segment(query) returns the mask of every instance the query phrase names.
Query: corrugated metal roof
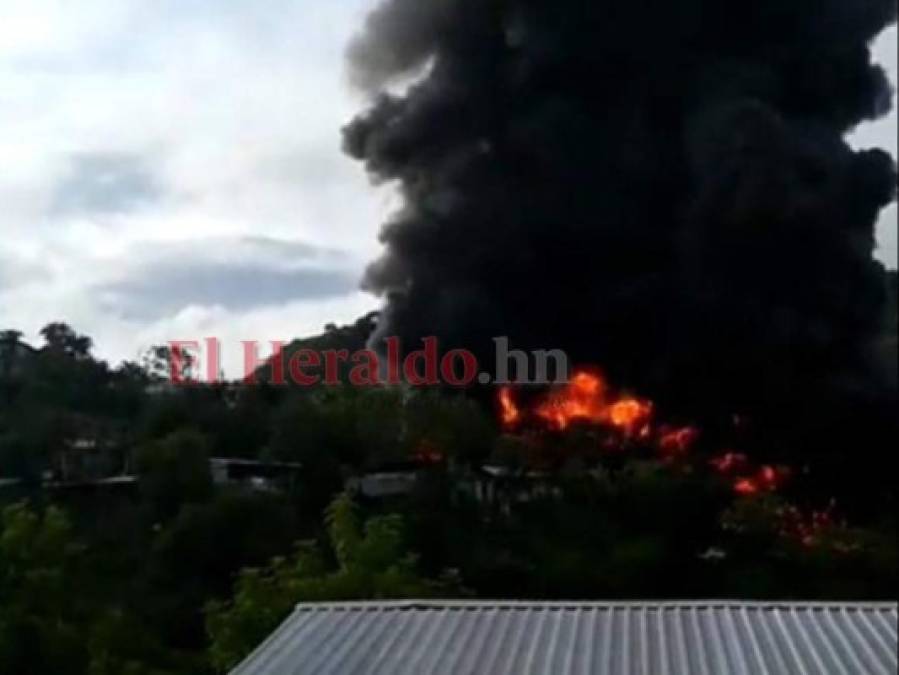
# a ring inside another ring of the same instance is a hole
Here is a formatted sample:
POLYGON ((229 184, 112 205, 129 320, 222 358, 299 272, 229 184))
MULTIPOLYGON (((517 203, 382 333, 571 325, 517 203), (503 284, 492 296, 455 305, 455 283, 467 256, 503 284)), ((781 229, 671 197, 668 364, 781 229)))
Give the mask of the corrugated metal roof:
POLYGON ((452 602, 438 601, 303 605, 231 675, 595 675, 732 675, 895 675, 897 671, 897 604, 824 604, 727 602, 621 603, 452 602))

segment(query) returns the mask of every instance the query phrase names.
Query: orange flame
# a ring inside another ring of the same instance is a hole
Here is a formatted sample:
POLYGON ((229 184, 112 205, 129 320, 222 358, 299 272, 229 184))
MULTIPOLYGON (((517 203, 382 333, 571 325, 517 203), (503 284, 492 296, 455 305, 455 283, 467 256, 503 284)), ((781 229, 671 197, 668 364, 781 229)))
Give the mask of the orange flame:
POLYGON ((653 407, 651 402, 639 400, 634 398, 625 398, 616 402, 610 407, 608 416, 611 424, 629 436, 646 426, 652 414, 653 407))
MULTIPOLYGON (((608 435, 600 442, 605 449, 623 449, 629 447, 631 441, 638 440, 655 449, 664 460, 671 461, 686 455, 696 443, 701 431, 695 426, 674 427, 654 424, 654 402, 645 399, 615 394, 601 375, 591 370, 578 370, 568 383, 545 396, 533 406, 522 407, 514 400, 512 387, 500 388, 498 400, 501 422, 507 429, 531 422, 539 422, 549 429, 563 431, 578 422, 604 427, 617 433, 608 435)), ((779 491, 790 474, 789 468, 753 465, 745 454, 729 450, 723 454, 708 460, 711 467, 731 482, 732 488, 737 495, 746 496, 779 491)), ((735 417, 734 426, 745 425, 744 419, 735 417)))
POLYGON ((746 496, 766 492, 768 493, 775 492, 781 488, 789 474, 789 470, 782 467, 775 467, 768 465, 763 465, 753 476, 747 477, 742 477, 736 480, 734 484, 734 489, 737 494, 746 496))
POLYGON ((626 397, 610 400, 608 386, 602 377, 596 374, 579 370, 565 387, 549 395, 547 399, 536 408, 535 415, 552 428, 562 431, 577 422, 585 422, 599 425, 604 424, 614 427, 630 437, 647 430, 647 426, 652 414, 652 403, 635 398, 626 397))
POLYGON ((659 450, 665 455, 669 457, 682 455, 688 452, 697 440, 699 436, 699 430, 694 427, 684 427, 675 429, 663 429, 659 442, 659 450))
POLYGON ((500 390, 499 399, 501 420, 504 426, 509 427, 515 426, 521 419, 522 415, 512 396, 512 392, 510 387, 504 387, 500 390))
POLYGON ((551 394, 548 399, 537 407, 535 414, 553 428, 560 430, 567 428, 572 422, 581 421, 600 423, 604 421, 606 408, 605 400, 606 386, 601 377, 587 372, 578 372, 564 388, 551 394))

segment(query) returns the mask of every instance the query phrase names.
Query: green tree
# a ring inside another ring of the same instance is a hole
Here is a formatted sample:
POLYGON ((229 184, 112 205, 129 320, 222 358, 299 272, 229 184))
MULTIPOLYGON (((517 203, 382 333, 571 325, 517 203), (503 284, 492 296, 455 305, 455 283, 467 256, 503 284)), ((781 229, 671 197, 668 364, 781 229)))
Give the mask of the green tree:
POLYGON ((0 331, 0 345, 14 347, 20 343, 23 333, 16 329, 5 329, 0 331))
POLYGON ((175 650, 161 642, 150 626, 139 620, 133 612, 120 609, 104 610, 94 622, 88 641, 90 660, 86 675, 199 675, 207 670, 200 657, 175 650))
POLYGON ((406 458, 409 454, 403 443, 403 393, 396 389, 361 390, 348 387, 335 387, 311 393, 301 392, 284 402, 274 417, 271 441, 271 452, 276 459, 302 463, 304 480, 301 496, 303 504, 309 511, 320 512, 343 486, 343 469, 358 471, 389 461, 406 458))
POLYGON ((40 334, 44 339, 46 348, 51 352, 63 354, 80 359, 89 358, 93 343, 90 337, 78 334, 68 323, 55 322, 47 325, 41 329, 40 334))
POLYGON ((0 330, 0 377, 5 378, 9 378, 19 354, 21 347, 22 332, 14 329, 8 329, 4 330, 0 330))
POLYGON ((406 444, 413 455, 420 449, 432 448, 444 456, 452 458, 465 464, 480 464, 488 455, 496 440, 496 425, 477 402, 463 395, 454 395, 431 390, 419 390, 410 395, 405 404, 405 428, 406 444))
POLYGON ((296 514, 288 500, 278 495, 226 491, 205 504, 186 504, 174 519, 163 528, 155 539, 146 561, 147 583, 153 594, 142 603, 145 613, 154 626, 154 633, 167 643, 185 649, 201 650, 205 645, 203 606, 209 599, 228 597, 236 576, 242 568, 264 565, 275 556, 289 552, 300 533, 296 526, 296 514))
POLYGON ((175 516, 183 504, 202 502, 212 495, 212 482, 209 465, 208 441, 204 435, 192 430, 179 430, 157 441, 145 444, 138 450, 136 460, 141 492, 151 507, 155 517, 166 520, 175 516))
POLYGON ((245 569, 238 578, 233 599, 228 602, 211 602, 207 608, 207 628, 210 638, 210 661, 222 673, 237 664, 287 617, 296 603, 303 602, 444 596, 463 592, 457 578, 448 573, 435 580, 424 578, 417 570, 417 558, 404 545, 402 517, 395 515, 378 516, 363 521, 350 497, 343 493, 327 508, 326 519, 330 551, 337 564, 329 564, 314 545, 302 544, 294 556, 275 558, 265 569, 245 569))
POLYGON ((79 601, 71 593, 75 578, 74 565, 82 549, 74 539, 71 525, 63 512, 51 506, 41 515, 22 503, 6 507, 0 515, 0 673, 52 673, 59 675, 81 673, 86 657, 79 631, 79 601))
POLYGON ((175 349, 167 345, 155 345, 145 351, 141 358, 141 366, 148 375, 149 379, 155 382, 168 381, 172 379, 173 372, 177 372, 182 380, 189 380, 195 376, 194 367, 196 363, 196 358, 187 348, 175 349))

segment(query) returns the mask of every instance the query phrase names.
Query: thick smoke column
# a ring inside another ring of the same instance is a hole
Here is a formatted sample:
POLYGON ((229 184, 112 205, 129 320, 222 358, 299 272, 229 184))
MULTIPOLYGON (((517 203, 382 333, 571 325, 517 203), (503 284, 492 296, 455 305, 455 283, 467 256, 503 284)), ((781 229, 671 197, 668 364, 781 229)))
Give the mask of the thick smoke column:
POLYGON ((889 112, 891 93, 885 74, 871 62, 869 42, 896 18, 895 0, 662 0, 655 2, 548 0, 388 0, 372 13, 350 52, 352 79, 375 96, 373 106, 345 129, 345 149, 381 181, 399 181, 405 205, 384 228, 385 255, 367 271, 366 285, 388 299, 380 334, 398 335, 411 344, 427 334, 490 357, 493 336, 508 335, 517 347, 567 349, 575 361, 600 364, 612 378, 689 411, 741 411, 793 420, 823 416, 822 406, 867 408, 878 369, 869 363, 884 313, 885 272, 872 258, 876 215, 895 195, 894 161, 882 151, 853 152, 842 138, 856 124, 889 112), (387 85, 419 73, 418 82, 401 95, 387 93, 387 85))

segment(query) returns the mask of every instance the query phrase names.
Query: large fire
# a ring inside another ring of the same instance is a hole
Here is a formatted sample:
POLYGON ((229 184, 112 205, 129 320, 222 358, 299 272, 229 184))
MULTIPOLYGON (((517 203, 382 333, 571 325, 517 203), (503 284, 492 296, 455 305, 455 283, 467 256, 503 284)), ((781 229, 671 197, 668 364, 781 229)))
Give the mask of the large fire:
MULTIPOLYGON (((607 432, 603 448, 622 449, 636 446, 652 448, 664 461, 679 461, 685 459, 700 439, 700 430, 693 426, 676 426, 655 423, 655 405, 652 401, 625 394, 617 394, 601 374, 587 370, 578 370, 568 382, 525 407, 519 404, 511 387, 502 387, 498 397, 500 417, 505 430, 514 431, 528 425, 558 433, 578 424, 596 427, 607 432)), ((786 468, 771 466, 754 466, 745 454, 728 451, 708 462, 717 473, 729 480, 736 495, 747 496, 775 492, 782 486, 790 473, 786 468)))
POLYGON ((562 431, 577 423, 609 428, 629 440, 649 440, 655 438, 664 451, 671 454, 678 454, 689 449, 698 436, 698 431, 691 427, 674 429, 666 426, 656 429, 653 424, 654 404, 650 401, 633 396, 615 394, 602 376, 594 372, 582 370, 575 373, 566 385, 551 392, 529 409, 524 410, 516 402, 511 387, 501 388, 499 396, 500 416, 505 429, 514 429, 529 419, 551 430, 562 431))
MULTIPOLYGON (((537 417, 556 430, 563 430, 578 422, 614 427, 629 437, 637 435, 649 424, 653 410, 651 402, 631 397, 614 397, 603 378, 597 374, 580 370, 565 387, 549 395, 546 400, 539 404, 534 412, 537 417)), ((503 395, 507 397, 511 394, 507 389, 503 395)))
MULTIPOLYGON (((655 405, 651 401, 630 395, 617 394, 604 378, 594 370, 578 370, 568 383, 526 404, 517 400, 515 390, 510 387, 501 388, 498 398, 500 419, 507 432, 532 434, 561 433, 575 425, 592 427, 598 430, 600 446, 605 450, 628 450, 649 451, 662 460, 692 472, 705 465, 730 485, 735 496, 746 500, 780 492, 792 473, 788 467, 753 463, 747 454, 731 449, 708 456, 715 447, 697 447, 702 433, 696 426, 678 426, 657 422, 655 405)), ((825 545, 838 552, 851 552, 859 547, 847 534, 846 526, 835 521, 833 508, 808 514, 794 506, 786 506, 780 513, 779 534, 809 547, 825 545)), ((745 420, 736 414, 731 427, 738 432, 745 427, 745 420)))

